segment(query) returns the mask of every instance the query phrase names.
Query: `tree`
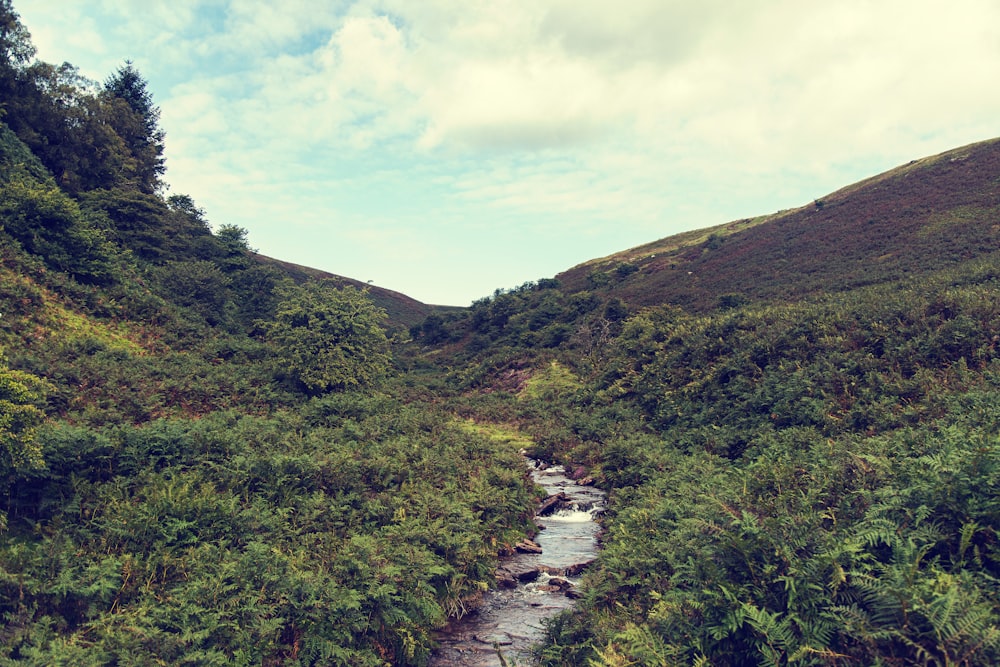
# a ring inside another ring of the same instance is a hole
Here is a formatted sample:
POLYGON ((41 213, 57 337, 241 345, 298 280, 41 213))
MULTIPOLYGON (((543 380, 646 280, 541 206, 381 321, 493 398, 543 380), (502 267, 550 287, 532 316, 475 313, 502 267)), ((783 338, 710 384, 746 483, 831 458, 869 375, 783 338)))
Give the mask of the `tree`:
POLYGON ((164 132, 159 128, 160 110, 154 103, 152 95, 147 88, 147 83, 131 61, 126 60, 124 65, 105 81, 104 91, 112 105, 113 126, 128 146, 139 165, 139 190, 148 193, 156 192, 161 185, 160 178, 165 171, 163 156, 164 146, 164 132))
POLYGON ((9 182, 0 184, 0 229, 18 242, 25 251, 42 257, 49 267, 69 274, 80 281, 97 284, 107 284, 115 281, 114 249, 102 231, 83 215, 77 203, 50 182, 40 182, 22 174, 18 174, 9 182))
POLYGON ((310 391, 319 393, 368 387, 375 384, 387 374, 391 362, 386 335, 380 324, 386 316, 384 311, 374 305, 365 292, 350 286, 339 288, 329 281, 302 284, 286 283, 276 288, 278 303, 274 321, 265 324, 269 338, 278 349, 278 357, 289 373, 310 391))
MULTIPOLYGON (((30 40, 30 34, 20 21, 20 17, 14 10, 11 0, 0 0, 0 100, 9 100, 9 94, 19 69, 25 66, 35 56, 35 49, 30 40)), ((0 102, 1 109, 4 102, 0 102)))
POLYGON ((96 93, 97 84, 83 77, 76 68, 67 63, 57 67, 46 63, 36 62, 19 72, 12 93, 7 97, 4 120, 52 174, 61 188, 73 195, 99 188, 137 187, 139 164, 123 139, 112 125, 114 106, 108 99, 96 93))

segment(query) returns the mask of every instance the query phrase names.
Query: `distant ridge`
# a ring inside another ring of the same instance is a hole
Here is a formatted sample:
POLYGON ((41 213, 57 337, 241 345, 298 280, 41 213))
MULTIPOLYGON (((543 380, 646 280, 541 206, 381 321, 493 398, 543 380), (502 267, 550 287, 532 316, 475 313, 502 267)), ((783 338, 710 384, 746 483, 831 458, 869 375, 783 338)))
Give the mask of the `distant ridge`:
POLYGON ((721 298, 736 301, 802 298, 815 293, 841 291, 926 273, 1000 250, 1000 139, 992 139, 922 158, 838 190, 802 207, 676 235, 581 264, 556 276, 567 292, 594 290, 638 306, 672 303, 700 312, 718 306, 721 298))
POLYGON ((254 256, 258 261, 266 265, 274 266, 297 282, 309 280, 331 280, 360 289, 366 289, 372 301, 387 312, 390 327, 408 327, 423 321, 432 312, 449 309, 448 307, 428 305, 401 293, 317 269, 304 266, 258 254, 254 256))

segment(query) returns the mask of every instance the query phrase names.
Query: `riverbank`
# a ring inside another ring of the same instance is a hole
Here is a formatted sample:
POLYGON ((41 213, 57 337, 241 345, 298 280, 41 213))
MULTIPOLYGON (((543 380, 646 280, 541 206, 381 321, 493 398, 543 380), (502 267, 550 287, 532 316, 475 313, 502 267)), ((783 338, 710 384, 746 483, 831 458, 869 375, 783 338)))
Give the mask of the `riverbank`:
POLYGON ((605 495, 600 489, 574 481, 561 466, 548 466, 529 460, 533 480, 548 491, 550 501, 542 504, 535 520, 540 530, 532 542, 538 546, 537 550, 526 544, 502 563, 498 575, 498 587, 485 595, 481 606, 466 616, 451 623, 439 635, 440 646, 429 663, 432 667, 502 667, 503 663, 497 653, 498 648, 508 662, 526 663, 531 660, 530 648, 543 638, 545 620, 573 606, 580 573, 597 555, 599 526, 595 520, 604 507, 605 495))

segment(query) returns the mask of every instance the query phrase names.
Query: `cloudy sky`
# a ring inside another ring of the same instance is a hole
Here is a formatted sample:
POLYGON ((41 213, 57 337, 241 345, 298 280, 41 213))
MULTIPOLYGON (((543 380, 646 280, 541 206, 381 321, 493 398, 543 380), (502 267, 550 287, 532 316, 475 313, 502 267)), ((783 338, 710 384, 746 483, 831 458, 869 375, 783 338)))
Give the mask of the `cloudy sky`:
POLYGON ((995 0, 615 0, 359 0, 13 0, 44 61, 77 65, 86 76, 102 81, 127 57, 142 71, 162 111, 170 192, 190 194, 215 224, 230 223, 248 228, 250 244, 262 253, 395 289, 429 303, 463 305, 503 288, 557 273, 575 264, 678 232, 801 205, 845 185, 918 157, 1000 135, 1000 3, 995 0))

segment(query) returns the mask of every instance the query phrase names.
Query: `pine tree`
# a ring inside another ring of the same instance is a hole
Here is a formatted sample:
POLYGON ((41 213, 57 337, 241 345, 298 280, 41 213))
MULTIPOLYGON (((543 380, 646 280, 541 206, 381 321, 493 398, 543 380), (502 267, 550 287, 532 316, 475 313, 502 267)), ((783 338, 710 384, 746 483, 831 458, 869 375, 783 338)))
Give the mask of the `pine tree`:
POLYGON ((144 193, 154 193, 161 187, 160 177, 165 173, 163 154, 165 133, 159 128, 160 110, 154 103, 146 81, 131 61, 127 61, 111 76, 104 82, 104 92, 113 106, 113 123, 117 132, 126 143, 138 164, 138 188, 144 193))

